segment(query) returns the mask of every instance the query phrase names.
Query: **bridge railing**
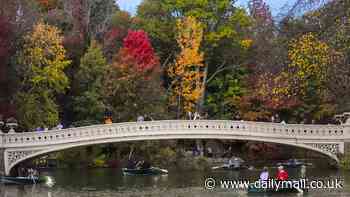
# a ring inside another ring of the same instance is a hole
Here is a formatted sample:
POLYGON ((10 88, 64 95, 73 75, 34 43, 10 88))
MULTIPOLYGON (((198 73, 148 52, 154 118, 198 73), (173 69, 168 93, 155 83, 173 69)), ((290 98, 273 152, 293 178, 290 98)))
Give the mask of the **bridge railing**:
POLYGON ((2 134, 1 147, 8 147, 39 146, 41 145, 69 143, 89 140, 136 136, 183 134, 223 134, 227 135, 231 134, 240 135, 263 136, 272 136, 278 138, 322 139, 350 139, 350 127, 343 125, 308 125, 288 124, 259 122, 239 121, 217 120, 198 120, 194 121, 182 120, 165 120, 161 121, 149 121, 122 123, 107 124, 73 128, 58 130, 51 130, 43 132, 30 132, 6 134, 2 134))

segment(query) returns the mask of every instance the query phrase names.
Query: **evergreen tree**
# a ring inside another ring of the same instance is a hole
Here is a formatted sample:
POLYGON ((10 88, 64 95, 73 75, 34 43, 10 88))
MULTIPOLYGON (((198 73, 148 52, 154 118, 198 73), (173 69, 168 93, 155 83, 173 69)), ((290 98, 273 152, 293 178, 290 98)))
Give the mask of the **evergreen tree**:
POLYGON ((76 120, 95 120, 100 121, 102 120, 105 107, 103 103, 102 90, 102 81, 106 71, 108 65, 101 48, 96 41, 92 41, 88 50, 83 56, 80 61, 80 66, 77 74, 75 79, 78 83, 78 95, 74 96, 72 106, 75 116, 76 120))

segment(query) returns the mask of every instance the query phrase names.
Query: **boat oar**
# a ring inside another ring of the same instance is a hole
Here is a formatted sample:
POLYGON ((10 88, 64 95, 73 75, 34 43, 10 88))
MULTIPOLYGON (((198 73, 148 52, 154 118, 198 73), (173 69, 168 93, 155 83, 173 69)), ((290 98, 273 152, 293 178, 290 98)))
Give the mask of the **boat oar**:
POLYGON ((213 170, 225 167, 228 167, 228 165, 222 164, 224 165, 216 166, 215 166, 210 169, 214 169, 213 170))
POLYGON ((33 175, 31 175, 31 177, 33 181, 34 184, 36 184, 36 182, 33 175))
POLYGON ((304 191, 298 187, 294 187, 298 192, 302 194, 304 191))

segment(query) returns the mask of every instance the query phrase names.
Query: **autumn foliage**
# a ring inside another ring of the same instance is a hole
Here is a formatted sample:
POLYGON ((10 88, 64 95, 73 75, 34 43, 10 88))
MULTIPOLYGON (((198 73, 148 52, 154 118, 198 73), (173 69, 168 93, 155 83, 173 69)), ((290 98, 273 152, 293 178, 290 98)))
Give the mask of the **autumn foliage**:
POLYGON ((257 78, 258 80, 255 88, 258 96, 263 102, 267 109, 274 110, 288 109, 297 106, 299 103, 290 80, 288 80, 288 75, 284 72, 274 75, 270 73, 266 73, 261 75, 257 78))
POLYGON ((157 66, 159 66, 159 61, 157 56, 156 56, 152 47, 149 39, 147 35, 144 31, 140 30, 139 31, 135 31, 129 30, 128 35, 124 38, 123 43, 123 47, 120 52, 122 54, 122 58, 125 60, 127 59, 131 61, 135 61, 135 69, 140 72, 144 72, 149 71, 156 69, 157 66))
POLYGON ((302 36, 298 39, 293 40, 290 45, 290 47, 288 55, 291 63, 289 65, 290 73, 294 73, 293 75, 297 81, 298 87, 297 87, 302 95, 307 94, 307 90, 310 85, 315 86, 315 89, 320 93, 322 92, 327 76, 328 69, 331 62, 331 52, 328 45, 321 41, 319 41, 313 33, 309 33, 302 36))
POLYGON ((203 54, 200 50, 200 46, 202 41, 203 31, 201 23, 197 21, 194 17, 187 17, 182 20, 179 20, 177 24, 177 28, 179 32, 177 37, 177 41, 179 46, 181 50, 177 56, 175 64, 171 66, 168 72, 169 76, 173 78, 172 86, 173 88, 173 94, 171 100, 174 103, 182 103, 182 107, 185 112, 194 112, 197 104, 203 92, 202 82, 203 78, 203 73, 202 68, 204 67, 203 60, 203 54), (181 102, 179 98, 182 100, 181 102))

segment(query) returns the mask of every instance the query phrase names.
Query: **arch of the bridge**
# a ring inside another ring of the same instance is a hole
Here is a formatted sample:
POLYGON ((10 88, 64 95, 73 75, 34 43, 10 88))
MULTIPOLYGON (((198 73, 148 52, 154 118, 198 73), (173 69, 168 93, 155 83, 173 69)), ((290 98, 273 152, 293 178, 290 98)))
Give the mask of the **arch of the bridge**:
POLYGON ((51 146, 45 146, 40 148, 40 151, 34 152, 16 161, 9 166, 5 170, 6 175, 9 175, 12 169, 19 164, 25 161, 47 154, 64 150, 78 147, 95 145, 100 144, 105 144, 123 142, 148 141, 146 140, 164 140, 187 139, 191 140, 198 139, 207 139, 232 140, 236 140, 253 141, 258 142, 271 143, 285 145, 308 150, 314 151, 326 156, 334 161, 338 163, 339 161, 336 155, 330 153, 314 147, 303 144, 298 144, 281 140, 274 140, 266 138, 258 137, 259 138, 246 136, 246 137, 227 135, 200 134, 190 134, 186 135, 178 134, 172 135, 166 134, 161 135, 157 135, 143 136, 138 137, 136 136, 121 138, 102 139, 98 139, 91 141, 87 141, 77 143, 73 143, 61 145, 51 146))

